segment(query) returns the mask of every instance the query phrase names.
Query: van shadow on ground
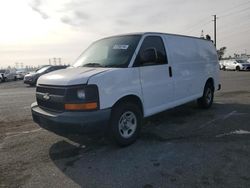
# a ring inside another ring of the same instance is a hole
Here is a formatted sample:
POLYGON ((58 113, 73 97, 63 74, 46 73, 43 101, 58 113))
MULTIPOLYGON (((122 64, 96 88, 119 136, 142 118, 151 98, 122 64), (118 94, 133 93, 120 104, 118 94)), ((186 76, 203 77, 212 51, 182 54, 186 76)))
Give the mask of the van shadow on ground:
POLYGON ((245 135, 234 135, 222 137, 215 137, 236 130, 246 130, 250 131, 249 118, 250 106, 242 104, 223 104, 215 103, 211 109, 207 110, 201 110, 193 103, 178 107, 156 115, 145 120, 141 135, 138 141, 134 144, 125 148, 119 148, 102 135, 90 135, 92 136, 74 135, 68 136, 67 139, 58 142, 52 145, 49 152, 50 157, 57 167, 77 184, 83 187, 150 187, 166 185, 173 187, 185 184, 196 186, 213 185, 228 185, 232 186, 235 182, 239 182, 243 185, 250 182, 250 177, 248 171, 238 172, 241 169, 245 169, 250 163, 244 156, 250 157, 249 136, 245 135), (237 149, 237 157, 231 158, 231 152, 237 149), (230 168, 234 167, 234 171, 228 169, 227 162, 231 164, 230 168), (238 142, 241 143, 240 149, 238 142), (244 145, 245 141, 249 144, 244 145))

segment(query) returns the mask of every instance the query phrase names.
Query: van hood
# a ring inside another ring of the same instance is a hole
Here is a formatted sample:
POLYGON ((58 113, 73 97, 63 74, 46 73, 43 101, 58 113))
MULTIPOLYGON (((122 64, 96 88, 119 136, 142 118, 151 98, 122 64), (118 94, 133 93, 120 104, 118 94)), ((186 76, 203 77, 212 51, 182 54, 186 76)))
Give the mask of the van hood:
POLYGON ((39 78, 37 82, 38 84, 51 85, 65 86, 74 85, 85 84, 88 82, 89 78, 97 74, 99 74, 110 70, 114 68, 101 68, 85 67, 81 67, 71 68, 70 66, 70 68, 58 70, 44 75, 40 77, 39 78))

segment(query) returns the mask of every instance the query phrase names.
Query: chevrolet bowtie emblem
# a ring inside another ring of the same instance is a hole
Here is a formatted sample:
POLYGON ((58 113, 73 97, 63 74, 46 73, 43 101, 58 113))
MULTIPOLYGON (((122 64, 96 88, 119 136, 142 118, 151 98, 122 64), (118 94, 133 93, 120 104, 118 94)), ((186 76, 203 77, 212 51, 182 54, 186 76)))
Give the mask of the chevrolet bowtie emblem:
POLYGON ((49 100, 51 98, 49 94, 50 93, 45 93, 43 96, 44 101, 45 100, 49 100))

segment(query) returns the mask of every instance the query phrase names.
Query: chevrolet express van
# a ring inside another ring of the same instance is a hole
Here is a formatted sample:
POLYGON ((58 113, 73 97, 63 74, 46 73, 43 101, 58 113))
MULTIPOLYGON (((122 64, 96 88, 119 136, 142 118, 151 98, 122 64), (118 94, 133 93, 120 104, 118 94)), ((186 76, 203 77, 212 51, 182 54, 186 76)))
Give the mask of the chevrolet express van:
POLYGON ((214 91, 220 89, 219 78, 219 66, 217 54, 214 45, 211 41, 199 38, 171 34, 157 33, 136 33, 109 37, 96 41, 87 49, 82 53, 71 68, 60 70, 42 76, 37 80, 36 99, 37 101, 31 105, 31 108, 34 121, 42 127, 58 134, 62 131, 67 133, 96 131, 100 129, 104 129, 109 132, 117 143, 123 146, 131 144, 138 138, 143 118, 144 118, 197 99, 199 105, 203 108, 208 108, 213 104, 214 91))

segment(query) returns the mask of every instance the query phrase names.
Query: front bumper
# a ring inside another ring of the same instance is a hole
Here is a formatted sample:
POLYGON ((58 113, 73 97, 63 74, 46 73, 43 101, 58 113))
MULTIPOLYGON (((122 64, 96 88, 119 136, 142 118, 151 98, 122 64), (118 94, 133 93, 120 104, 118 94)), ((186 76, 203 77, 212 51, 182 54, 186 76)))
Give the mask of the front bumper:
POLYGON ((243 66, 241 70, 248 71, 250 71, 250 66, 243 66))
POLYGON ((41 127, 53 132, 57 134, 74 133, 87 133, 100 131, 106 129, 108 124, 111 113, 111 109, 107 109, 95 111, 83 112, 69 112, 69 111, 58 113, 45 110, 39 107, 36 102, 31 105, 31 109, 33 120, 41 127))
POLYGON ((31 79, 24 79, 24 83, 27 84, 35 85, 33 84, 35 84, 35 80, 31 79))

